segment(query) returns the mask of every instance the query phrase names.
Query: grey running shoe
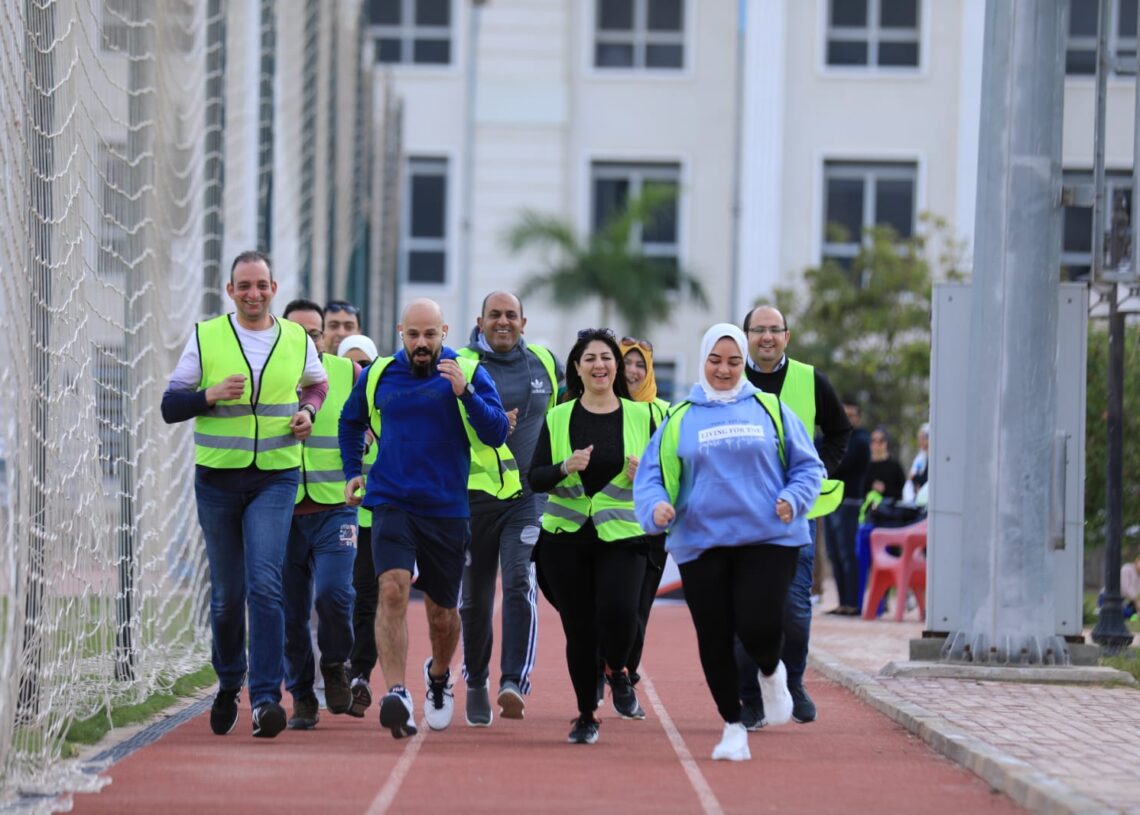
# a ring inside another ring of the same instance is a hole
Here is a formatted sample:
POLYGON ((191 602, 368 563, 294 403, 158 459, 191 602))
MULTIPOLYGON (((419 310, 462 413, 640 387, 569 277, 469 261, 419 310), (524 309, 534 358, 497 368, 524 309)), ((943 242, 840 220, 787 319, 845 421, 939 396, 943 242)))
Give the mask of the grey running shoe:
POLYGON ((216 695, 212 706, 210 718, 211 729, 215 735, 228 735, 236 725, 238 718, 238 700, 240 693, 240 688, 235 690, 227 690, 219 689, 216 695))
POLYGON ((789 685, 789 691, 793 701, 792 718, 797 723, 807 723, 815 721, 817 714, 816 707, 813 701, 802 684, 789 685))
POLYGON ((332 714, 341 714, 348 713, 352 705, 352 696, 344 664, 340 663, 328 664, 321 664, 320 671, 324 679, 326 707, 332 714))
POLYGON ((611 673, 608 678, 611 689, 611 698, 615 712, 625 719, 645 719, 645 713, 638 702, 635 691, 630 681, 628 674, 624 671, 611 673))
POLYGON ((357 676, 352 680, 350 688, 352 699, 352 703, 348 713, 352 717, 363 718, 367 709, 372 703, 372 697, 369 682, 361 676, 357 676))
POLYGON ((293 714, 288 721, 288 729, 299 730, 306 730, 314 728, 319 720, 319 704, 314 694, 309 696, 294 700, 293 714))
POLYGON ((573 726, 568 737, 568 742, 572 744, 596 744, 599 734, 599 724, 591 713, 580 715, 572 721, 573 726))
POLYGON ((469 726, 476 727, 489 727, 493 720, 493 713, 491 707, 487 683, 477 687, 467 686, 466 701, 466 721, 469 726))
POLYGON ((414 736, 418 733, 414 720, 414 712, 412 699, 404 686, 398 685, 392 687, 386 695, 381 698, 379 709, 379 718, 381 726, 390 730, 394 738, 399 739, 405 736, 414 736))
POLYGON ((504 719, 523 719, 525 715, 525 702, 518 684, 510 680, 506 680, 501 685, 497 699, 501 714, 504 719))
POLYGON ((254 737, 265 738, 273 738, 286 728, 286 717, 284 709, 277 702, 267 702, 256 706, 252 713, 252 733, 254 737))

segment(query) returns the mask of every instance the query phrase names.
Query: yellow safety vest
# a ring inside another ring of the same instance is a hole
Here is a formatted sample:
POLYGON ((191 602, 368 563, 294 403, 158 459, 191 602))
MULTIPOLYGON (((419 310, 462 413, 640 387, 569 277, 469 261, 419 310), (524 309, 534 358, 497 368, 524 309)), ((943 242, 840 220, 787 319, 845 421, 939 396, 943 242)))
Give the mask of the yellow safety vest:
POLYGON ((321 504, 337 505, 345 503, 345 482, 338 440, 339 417, 353 385, 353 364, 351 360, 328 354, 322 354, 322 363, 328 376, 328 392, 325 400, 314 420, 311 434, 303 444, 302 471, 295 502, 300 503, 307 494, 314 501, 321 504))
POLYGON ((302 326, 287 320, 277 320, 278 336, 261 372, 257 402, 252 401, 253 376, 229 314, 196 324, 196 332, 202 371, 201 387, 208 388, 236 373, 247 373, 244 393, 237 399, 219 401, 205 413, 195 418, 195 460, 198 465, 220 469, 239 469, 254 465, 259 470, 274 471, 299 467, 301 463, 301 446, 288 425, 299 408, 298 390, 305 366, 308 338, 302 326))
MULTIPOLYGON (((786 362, 788 369, 778 398, 790 408, 804 424, 810 437, 814 435, 816 426, 815 417, 816 409, 814 367, 810 365, 788 358, 786 362)), ((842 481, 825 477, 822 482, 820 495, 809 511, 807 518, 813 518, 829 514, 839 507, 843 499, 845 485, 842 481)))
MULTIPOLYGON (((643 535, 634 510, 632 481, 627 477, 624 466, 605 487, 592 496, 587 496, 579 474, 575 472, 563 478, 549 494, 542 520, 542 529, 554 534, 575 532, 592 517, 599 539, 606 541, 614 541, 643 535)), ((624 449, 626 455, 641 456, 649 443, 651 418, 650 404, 621 399, 624 449)), ((568 428, 575 400, 557 406, 547 414, 546 420, 551 444, 552 461, 561 462, 572 455, 568 428)))
MULTIPOLYGON (((468 490, 481 491, 501 500, 513 498, 520 494, 522 489, 518 463, 506 442, 496 449, 480 443, 478 447, 472 444, 472 462, 468 485, 468 490)), ((557 380, 553 356, 545 347, 527 344, 527 349, 538 358, 551 380, 551 395, 547 410, 554 406, 557 395, 557 380)), ((457 351, 458 358, 478 364, 480 360, 479 353, 467 346, 457 351)))

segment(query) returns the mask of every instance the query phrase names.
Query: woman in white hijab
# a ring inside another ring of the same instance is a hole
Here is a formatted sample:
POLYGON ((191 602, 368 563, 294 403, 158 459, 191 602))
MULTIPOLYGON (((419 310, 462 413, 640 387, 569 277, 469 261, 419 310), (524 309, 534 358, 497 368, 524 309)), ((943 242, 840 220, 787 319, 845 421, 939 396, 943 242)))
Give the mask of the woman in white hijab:
POLYGON ((740 328, 723 322, 707 330, 701 343, 702 363, 700 379, 654 435, 639 465, 634 483, 635 507, 639 523, 648 534, 668 533, 666 547, 679 566, 685 595, 697 633, 700 657, 706 680, 724 723, 723 737, 711 754, 714 759, 741 761, 751 758, 741 712, 733 642, 736 635, 760 667, 759 680, 768 724, 783 724, 791 719, 792 703, 780 654, 784 600, 794 572, 799 548, 809 542, 806 514, 818 495, 825 470, 801 421, 772 395, 759 392, 743 375, 748 346, 740 328))

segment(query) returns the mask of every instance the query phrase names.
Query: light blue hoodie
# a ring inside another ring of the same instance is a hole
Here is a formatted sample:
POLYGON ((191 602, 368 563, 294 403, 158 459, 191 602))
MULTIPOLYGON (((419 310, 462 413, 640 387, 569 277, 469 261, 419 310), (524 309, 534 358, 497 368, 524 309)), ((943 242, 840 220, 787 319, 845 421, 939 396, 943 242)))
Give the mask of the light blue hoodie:
POLYGON ((681 477, 674 522, 665 530, 653 523, 653 507, 660 501, 668 501, 660 460, 662 434, 671 418, 657 428, 639 464, 634 483, 635 508, 639 523, 649 535, 668 531, 666 547, 678 564, 693 561, 709 548, 763 543, 793 547, 809 543, 806 514, 818 496, 825 469, 802 422, 781 403, 787 470, 779 460, 775 424, 755 395, 757 389, 745 381, 731 400, 710 400, 701 384, 695 385, 687 397, 692 404, 680 418, 677 454, 681 462, 681 477), (784 499, 793 507, 793 521, 787 525, 778 519, 775 506, 778 499, 784 499))

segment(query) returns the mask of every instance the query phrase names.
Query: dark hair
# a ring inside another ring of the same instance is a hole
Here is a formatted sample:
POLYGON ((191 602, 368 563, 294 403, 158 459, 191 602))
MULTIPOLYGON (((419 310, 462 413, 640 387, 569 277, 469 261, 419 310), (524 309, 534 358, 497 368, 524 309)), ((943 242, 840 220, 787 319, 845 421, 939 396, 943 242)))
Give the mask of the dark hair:
POLYGON ((758 309, 763 307, 770 308, 780 313, 785 329, 787 326, 787 316, 783 314, 778 307, 770 303, 764 302, 759 302, 749 309, 744 318, 742 324, 742 329, 747 336, 751 325, 752 314, 758 309))
POLYGON ((841 400, 841 404, 845 406, 852 406, 861 414, 861 407, 855 395, 848 393, 842 396, 841 400))
POLYGON ((576 365, 580 361, 586 347, 591 341, 602 341, 610 348, 614 355, 616 366, 616 374, 613 386, 614 393, 621 398, 631 399, 624 373, 624 360, 612 331, 608 329, 585 329, 578 332, 578 338, 567 356, 565 401, 578 398, 584 393, 584 385, 576 369, 576 365))
POLYGON ((288 318, 290 314, 295 311, 311 311, 316 312, 321 315, 323 326, 324 314, 324 309, 314 301, 302 298, 298 298, 291 301, 284 307, 283 318, 288 318))
POLYGON ((500 294, 505 294, 514 298, 519 306, 519 316, 521 319, 524 315, 523 305, 520 297, 512 291, 506 290, 498 290, 490 292, 486 295, 481 305, 480 318, 486 313, 487 303, 490 297, 500 294))
POLYGON ((883 437, 885 444, 890 448, 892 441, 891 435, 883 425, 878 425, 870 432, 872 436, 877 433, 883 437))
POLYGON ((339 299, 331 299, 326 305, 324 311, 329 312, 337 312, 342 311, 359 318, 360 312, 357 306, 345 300, 339 299))
POLYGON ((270 280, 273 280, 272 266, 268 255, 262 252, 255 250, 247 250, 238 254, 234 259, 231 265, 231 284, 233 280, 233 274, 236 269, 236 266, 242 263, 254 263, 259 262, 264 263, 270 273, 270 280))

